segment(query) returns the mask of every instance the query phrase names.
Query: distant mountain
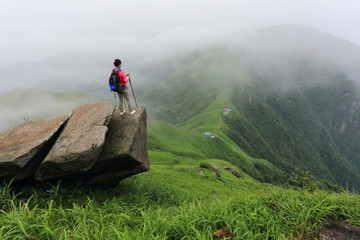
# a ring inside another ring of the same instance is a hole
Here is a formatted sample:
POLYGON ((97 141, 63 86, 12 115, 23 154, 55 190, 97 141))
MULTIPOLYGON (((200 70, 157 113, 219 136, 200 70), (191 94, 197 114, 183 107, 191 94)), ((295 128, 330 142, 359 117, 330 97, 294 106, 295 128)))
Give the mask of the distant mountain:
POLYGON ((75 107, 82 104, 98 102, 98 100, 81 93, 73 91, 53 92, 42 89, 26 89, 22 90, 18 90, 10 92, 0 97, 0 132, 15 126, 27 120, 34 120, 64 114, 69 115, 75 107))
MULTIPOLYGON (((310 28, 294 25, 283 25, 260 30, 249 45, 226 48, 217 48, 195 52, 191 55, 176 60, 171 63, 167 62, 155 64, 161 66, 175 66, 174 71, 162 77, 158 82, 153 82, 139 97, 148 107, 151 119, 159 119, 176 125, 189 131, 218 131, 217 125, 222 125, 219 131, 232 141, 250 157, 267 161, 282 171, 290 173, 299 167, 310 172, 319 179, 323 179, 344 186, 360 188, 360 94, 358 81, 360 58, 360 48, 349 42, 310 28), (224 108, 232 108, 230 113, 222 115, 224 108), (215 111, 221 118, 212 118, 211 112, 215 111), (225 99, 222 105, 217 104, 220 99, 225 99), (214 104, 218 107, 210 109, 214 104)), ((254 165, 260 173, 268 171, 260 165, 254 165)), ((237 163, 231 162, 241 168, 241 160, 237 163)), ((249 175, 256 176, 243 168, 249 175)))

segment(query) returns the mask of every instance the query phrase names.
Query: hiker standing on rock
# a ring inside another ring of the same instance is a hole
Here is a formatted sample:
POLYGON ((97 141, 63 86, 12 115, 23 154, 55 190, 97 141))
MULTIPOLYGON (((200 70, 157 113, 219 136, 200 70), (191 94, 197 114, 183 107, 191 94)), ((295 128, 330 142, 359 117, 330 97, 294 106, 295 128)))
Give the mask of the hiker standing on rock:
POLYGON ((113 71, 117 72, 120 80, 121 88, 117 93, 119 97, 119 103, 120 115, 122 115, 125 113, 124 106, 124 98, 123 100, 124 97, 126 101, 130 112, 130 115, 132 115, 136 112, 133 108, 130 101, 129 92, 127 87, 126 85, 128 81, 129 83, 130 74, 126 75, 125 74, 121 69, 121 67, 122 63, 120 59, 115 59, 114 61, 114 65, 115 67, 113 71))

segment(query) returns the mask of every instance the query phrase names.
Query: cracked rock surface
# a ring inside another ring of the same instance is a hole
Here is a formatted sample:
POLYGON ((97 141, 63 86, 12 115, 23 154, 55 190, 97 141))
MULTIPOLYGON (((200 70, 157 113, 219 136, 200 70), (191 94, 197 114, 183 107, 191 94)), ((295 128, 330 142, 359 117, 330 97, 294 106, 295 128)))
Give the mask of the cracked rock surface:
POLYGON ((60 117, 55 117, 32 122, 26 122, 16 127, 0 138, 0 178, 8 181, 12 180, 17 181, 33 175, 46 156, 67 120, 69 116, 58 116, 60 117))
POLYGON ((114 112, 113 116, 108 126, 109 130, 106 137, 105 143, 98 159, 95 163, 92 169, 88 170, 88 183, 92 184, 118 182, 127 177, 139 173, 149 170, 149 166, 147 146, 147 116, 145 107, 134 107, 136 113, 131 116, 127 114, 121 116, 118 107, 114 112))
POLYGON ((93 166, 101 151, 104 143, 106 134, 108 130, 107 126, 109 123, 115 108, 117 104, 108 102, 100 102, 102 103, 89 104, 80 106, 75 109, 74 110, 61 135, 45 159, 41 164, 35 175, 35 180, 44 180, 56 178, 67 175, 85 172, 93 166))

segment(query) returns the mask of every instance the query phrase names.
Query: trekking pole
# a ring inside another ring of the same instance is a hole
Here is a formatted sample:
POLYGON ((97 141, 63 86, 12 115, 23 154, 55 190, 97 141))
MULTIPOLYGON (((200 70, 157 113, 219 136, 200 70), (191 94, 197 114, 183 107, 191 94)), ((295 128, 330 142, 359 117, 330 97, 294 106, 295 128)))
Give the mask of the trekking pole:
POLYGON ((130 84, 132 91, 136 106, 138 106, 137 103, 134 91, 132 85, 129 73, 128 75, 130 84))

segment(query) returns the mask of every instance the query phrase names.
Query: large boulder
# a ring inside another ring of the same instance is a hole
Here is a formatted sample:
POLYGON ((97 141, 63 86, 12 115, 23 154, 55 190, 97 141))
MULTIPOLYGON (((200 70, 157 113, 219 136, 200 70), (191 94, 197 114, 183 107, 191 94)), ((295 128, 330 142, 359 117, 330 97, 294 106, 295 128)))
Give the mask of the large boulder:
POLYGON ((127 114, 120 116, 119 108, 115 110, 112 118, 108 126, 109 130, 107 134, 104 146, 98 159, 90 170, 86 174, 87 183, 93 184, 112 183, 117 183, 123 179, 132 175, 146 171, 149 169, 149 164, 147 146, 147 115, 144 107, 135 107, 136 113, 131 116, 127 114))
POLYGON ((46 158, 41 164, 35 175, 35 180, 44 180, 56 178, 73 174, 76 174, 85 172, 92 168, 95 162, 98 158, 104 144, 106 134, 108 130, 108 126, 116 105, 115 103, 104 103, 99 103, 83 105, 75 109, 72 114, 61 135, 46 158))
POLYGON ((44 181, 49 180, 80 180, 91 185, 116 184, 123 179, 132 175, 140 173, 149 169, 149 164, 147 148, 147 115, 144 107, 135 107, 136 113, 131 116, 127 113, 121 116, 115 103, 98 103, 80 106, 76 108, 70 118, 65 116, 41 120, 36 122, 27 122, 15 128, 0 139, 0 179, 12 180, 11 179, 19 180, 32 177, 36 180, 44 181))
POLYGON ((16 181, 32 176, 36 171, 40 164, 44 159, 59 135, 64 125, 68 118, 68 116, 61 116, 32 122, 26 122, 16 127, 0 138, 0 178, 8 181, 12 179, 16 181))

